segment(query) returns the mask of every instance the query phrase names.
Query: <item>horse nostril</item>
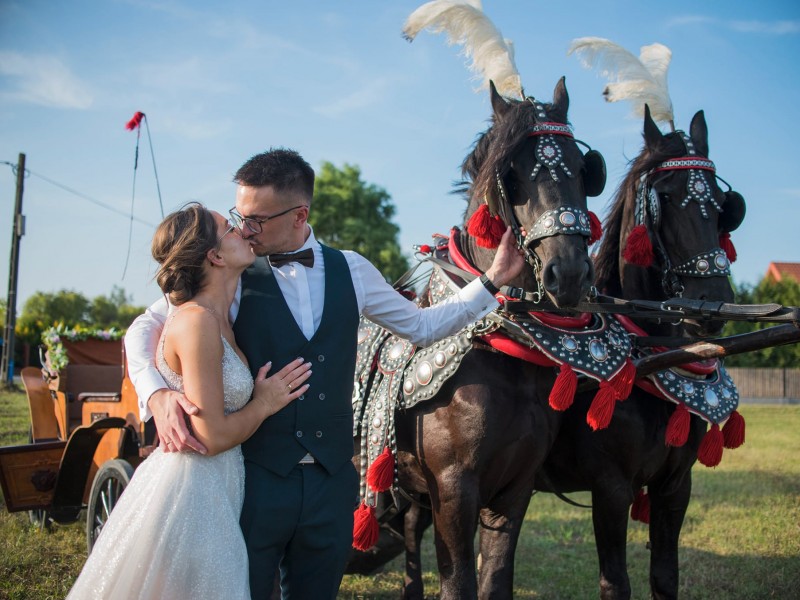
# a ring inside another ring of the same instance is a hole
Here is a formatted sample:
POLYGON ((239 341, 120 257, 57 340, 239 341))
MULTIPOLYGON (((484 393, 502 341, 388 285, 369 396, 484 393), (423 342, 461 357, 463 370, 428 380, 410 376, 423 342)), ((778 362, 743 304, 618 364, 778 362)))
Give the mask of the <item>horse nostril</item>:
POLYGON ((558 265, 551 263, 545 267, 542 277, 542 283, 547 291, 554 293, 558 290, 558 284, 559 280, 558 275, 558 265))

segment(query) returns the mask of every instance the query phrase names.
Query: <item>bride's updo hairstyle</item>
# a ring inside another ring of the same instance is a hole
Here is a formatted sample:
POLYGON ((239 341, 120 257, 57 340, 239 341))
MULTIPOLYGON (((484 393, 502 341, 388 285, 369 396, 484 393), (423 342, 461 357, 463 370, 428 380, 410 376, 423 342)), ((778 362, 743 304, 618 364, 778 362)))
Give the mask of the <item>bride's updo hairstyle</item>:
POLYGON ((170 303, 179 305, 191 299, 200 291, 205 279, 203 268, 208 250, 215 248, 217 241, 217 225, 210 211, 199 203, 192 202, 167 216, 158 227, 152 241, 151 251, 153 257, 160 265, 156 277, 156 281, 163 293, 169 296, 170 303))

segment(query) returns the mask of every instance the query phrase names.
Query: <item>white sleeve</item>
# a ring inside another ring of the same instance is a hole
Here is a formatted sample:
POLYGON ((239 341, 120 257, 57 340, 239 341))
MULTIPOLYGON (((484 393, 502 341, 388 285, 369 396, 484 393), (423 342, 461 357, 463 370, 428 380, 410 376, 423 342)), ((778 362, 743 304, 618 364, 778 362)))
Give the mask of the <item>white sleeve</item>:
POLYGON ((136 318, 127 331, 124 340, 128 369, 128 374, 137 392, 140 416, 143 421, 147 420, 152 416, 147 405, 150 396, 157 391, 168 387, 156 367, 156 358, 157 346, 169 309, 166 299, 162 298, 149 307, 145 313, 136 318))
POLYGON ((440 339, 455 333, 470 323, 481 318, 499 306, 495 298, 482 284, 478 279, 471 282, 456 294, 445 301, 432 307, 421 308, 401 295, 390 285, 384 279, 380 272, 368 261, 357 253, 345 252, 362 314, 374 322, 419 346, 425 347, 440 339))

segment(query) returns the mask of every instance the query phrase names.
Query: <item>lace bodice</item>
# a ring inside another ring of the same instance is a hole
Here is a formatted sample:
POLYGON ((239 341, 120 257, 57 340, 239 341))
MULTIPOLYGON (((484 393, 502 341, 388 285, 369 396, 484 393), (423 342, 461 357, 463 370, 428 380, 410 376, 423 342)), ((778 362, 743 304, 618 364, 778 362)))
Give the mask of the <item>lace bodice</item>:
MULTIPOLYGON (((254 387, 253 378, 248 368, 225 338, 221 337, 223 345, 222 370, 223 374, 224 406, 225 415, 237 411, 244 407, 251 395, 254 387)), ((165 324, 164 331, 160 340, 157 355, 157 367, 168 386, 172 390, 183 392, 183 379, 181 375, 174 372, 165 361, 164 354, 164 344, 167 329, 175 313, 173 313, 165 324)))

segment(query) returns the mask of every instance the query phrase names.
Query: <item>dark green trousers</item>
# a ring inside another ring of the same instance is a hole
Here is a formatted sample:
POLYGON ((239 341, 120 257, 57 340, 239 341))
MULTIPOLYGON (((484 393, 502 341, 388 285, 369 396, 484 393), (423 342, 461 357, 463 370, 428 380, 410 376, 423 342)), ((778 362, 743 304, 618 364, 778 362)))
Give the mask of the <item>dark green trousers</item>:
POLYGON ((330 475, 318 464, 296 466, 286 477, 282 477, 246 459, 244 504, 240 521, 248 551, 251 594, 253 600, 267 600, 272 592, 276 570, 280 569, 281 593, 283 600, 314 600, 335 599, 351 550, 353 530, 353 514, 358 502, 358 476, 352 463, 346 463, 336 474, 330 475))

